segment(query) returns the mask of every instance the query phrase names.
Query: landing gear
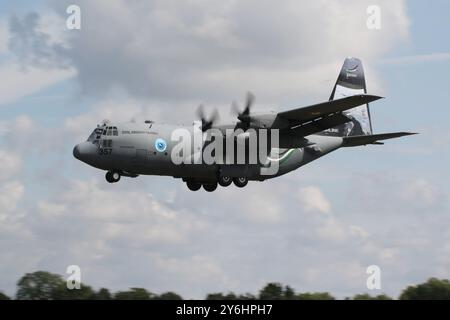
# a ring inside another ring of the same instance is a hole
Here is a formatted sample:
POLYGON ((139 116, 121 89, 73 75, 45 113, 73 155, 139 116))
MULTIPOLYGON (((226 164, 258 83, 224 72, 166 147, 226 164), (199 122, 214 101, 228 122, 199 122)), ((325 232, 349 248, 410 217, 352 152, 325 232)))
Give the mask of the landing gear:
POLYGON ((188 188, 192 191, 198 191, 202 186, 204 190, 208 192, 212 192, 216 190, 218 186, 219 185, 225 187, 229 186, 230 185, 234 182, 234 183, 237 187, 242 188, 246 186, 248 182, 248 178, 244 177, 233 178, 229 177, 220 177, 219 176, 218 181, 214 181, 200 182, 193 180, 183 180, 185 181, 188 188))
POLYGON ((233 179, 231 177, 227 176, 220 176, 218 179, 219 186, 220 184, 222 187, 226 187, 230 185, 233 181, 233 179))
POLYGON ((200 183, 191 181, 187 181, 186 183, 188 188, 192 191, 198 191, 200 189, 202 185, 200 183))
POLYGON ((208 192, 212 192, 216 190, 218 185, 217 183, 212 183, 210 184, 203 184, 203 186, 204 190, 208 192))
POLYGON ((120 173, 116 171, 108 171, 105 176, 106 180, 110 183, 115 183, 119 181, 121 177, 120 173))
POLYGON ((236 186, 240 188, 241 188, 245 187, 248 183, 248 179, 245 177, 239 177, 237 178, 233 178, 233 181, 236 186))

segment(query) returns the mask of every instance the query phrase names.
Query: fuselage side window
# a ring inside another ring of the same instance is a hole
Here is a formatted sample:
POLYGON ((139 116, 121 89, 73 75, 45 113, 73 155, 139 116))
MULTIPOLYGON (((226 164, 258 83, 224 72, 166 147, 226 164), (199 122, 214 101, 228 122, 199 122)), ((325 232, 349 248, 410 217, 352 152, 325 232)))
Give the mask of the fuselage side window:
POLYGON ((102 147, 105 148, 112 148, 112 140, 110 139, 105 139, 103 140, 102 141, 102 147))

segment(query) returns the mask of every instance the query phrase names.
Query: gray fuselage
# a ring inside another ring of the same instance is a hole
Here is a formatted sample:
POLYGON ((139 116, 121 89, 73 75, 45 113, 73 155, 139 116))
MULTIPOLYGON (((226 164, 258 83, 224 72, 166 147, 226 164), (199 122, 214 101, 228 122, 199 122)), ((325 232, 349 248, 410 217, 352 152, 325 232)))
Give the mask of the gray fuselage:
POLYGON ((217 181, 218 176, 223 175, 231 177, 245 177, 249 180, 264 180, 283 175, 321 157, 326 154, 341 147, 344 139, 338 137, 319 135, 312 135, 305 137, 308 144, 303 147, 287 149, 277 149, 274 155, 266 155, 264 160, 254 164, 207 164, 203 163, 197 164, 189 163, 175 164, 172 160, 172 149, 180 142, 172 140, 174 130, 183 129, 194 136, 195 127, 186 125, 176 125, 152 123, 141 123, 131 122, 114 125, 107 124, 94 130, 88 140, 77 145, 74 149, 74 157, 98 169, 120 172, 124 176, 136 177, 138 175, 160 175, 202 182, 217 181), (261 168, 273 165, 277 162, 278 168, 276 173, 268 175, 261 173, 261 168), (157 141, 163 141, 162 145, 158 145, 157 141))

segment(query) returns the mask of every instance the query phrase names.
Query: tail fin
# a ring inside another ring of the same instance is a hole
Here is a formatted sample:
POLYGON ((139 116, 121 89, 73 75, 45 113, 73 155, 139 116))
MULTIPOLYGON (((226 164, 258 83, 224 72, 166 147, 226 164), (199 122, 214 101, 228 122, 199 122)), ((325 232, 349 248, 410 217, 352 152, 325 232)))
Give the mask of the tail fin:
MULTIPOLYGON (((344 97, 367 93, 363 66, 360 59, 350 57, 345 59, 339 75, 332 92, 329 100, 339 99, 344 97)), ((348 110, 343 112, 351 121, 333 128, 327 130, 325 133, 329 135, 342 136, 368 135, 372 134, 372 127, 368 103, 348 110)))

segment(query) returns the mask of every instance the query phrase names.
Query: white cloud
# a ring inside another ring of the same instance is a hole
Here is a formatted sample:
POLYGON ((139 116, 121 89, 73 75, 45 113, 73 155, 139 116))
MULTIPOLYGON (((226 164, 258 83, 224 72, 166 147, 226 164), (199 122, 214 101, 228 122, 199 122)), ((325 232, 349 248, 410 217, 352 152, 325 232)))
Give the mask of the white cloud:
POLYGON ((320 189, 320 188, 313 186, 308 187, 304 187, 299 190, 297 195, 299 200, 301 204, 305 209, 307 211, 318 211, 324 213, 328 213, 331 209, 331 205, 330 203, 320 189))
POLYGON ((35 93, 56 83, 67 79, 74 76, 77 73, 72 69, 45 69, 30 67, 24 69, 15 63, 0 66, 0 73, 4 79, 8 80, 0 82, 0 105, 13 102, 25 96, 35 93))
POLYGON ((64 20, 58 14, 50 13, 40 16, 34 13, 26 16, 22 22, 15 16, 11 17, 9 24, 5 21, 0 21, 0 53, 5 55, 0 66, 0 73, 5 81, 0 81, 0 105, 10 103, 28 95, 38 92, 56 83, 67 79, 76 75, 76 70, 61 63, 59 53, 63 50, 68 49, 67 35, 64 20))
POLYGON ((6 22, 7 21, 0 21, 0 55, 4 54, 8 52, 8 45, 9 37, 8 26, 6 22))
POLYGON ((49 219, 63 219, 73 212, 78 212, 78 217, 85 220, 91 220, 97 224, 104 223, 97 232, 107 238, 124 238, 141 246, 147 244, 160 243, 181 243, 186 240, 190 233, 203 228, 202 223, 198 223, 184 219, 182 213, 173 210, 161 203, 151 194, 145 194, 135 191, 118 190, 115 192, 109 189, 104 190, 94 181, 74 181, 67 190, 59 194, 55 202, 41 202, 39 206, 40 214, 49 219))
POLYGON ((408 201, 412 201, 427 205, 427 206, 434 205, 441 201, 443 195, 437 187, 431 182, 421 178, 418 178, 414 180, 409 182, 404 188, 402 192, 403 197, 408 201))
POLYGON ((320 238, 325 239, 333 241, 343 241, 347 239, 349 234, 348 234, 346 226, 342 224, 334 218, 330 217, 325 220, 322 223, 317 229, 317 233, 320 238))
POLYGON ((433 53, 418 55, 405 56, 401 57, 384 59, 382 61, 383 63, 392 64, 409 64, 429 62, 435 62, 446 61, 450 60, 450 52, 439 52, 437 53, 433 53))
MULTIPOLYGON (((378 3, 382 9, 383 27, 375 32, 367 29, 366 25, 368 1, 333 2, 324 0, 300 4, 293 0, 286 1, 282 4, 271 1, 189 1, 174 5, 166 2, 150 1, 130 5, 127 1, 82 1, 78 3, 83 9, 83 30, 88 30, 68 39, 71 50, 61 50, 61 59, 68 60, 78 73, 78 78, 85 93, 97 96, 107 96, 110 90, 119 87, 134 97, 177 101, 206 98, 216 103, 228 102, 249 89, 253 90, 263 104, 297 103, 298 99, 308 94, 328 95, 341 63, 346 55, 359 56, 369 64, 399 43, 408 39, 409 24, 404 1, 382 1, 378 3), (324 82, 328 87, 324 93, 324 82)), ((369 88, 379 88, 377 75, 371 73, 369 88)), ((59 11, 71 1, 55 1, 54 5, 59 11)))
POLYGON ((363 227, 354 225, 349 225, 339 220, 335 217, 330 214, 319 222, 316 230, 319 238, 326 240, 330 240, 335 242, 356 241, 361 241, 363 242, 369 239, 369 233, 363 227))
MULTIPOLYGON (((247 199, 242 205, 242 209, 245 215, 253 221, 257 222, 270 223, 275 223, 280 221, 283 217, 283 206, 281 202, 278 194, 274 194, 270 187, 266 185, 265 188, 259 188, 259 192, 248 195, 247 199)), ((236 192, 240 192, 239 190, 236 192)))
MULTIPOLYGON (((166 258, 158 256, 155 258, 157 266, 161 269, 161 272, 167 272, 170 276, 179 277, 186 279, 190 279, 191 284, 195 286, 198 281, 205 282, 209 281, 214 282, 216 286, 228 286, 235 281, 228 278, 227 274, 218 263, 217 261, 208 256, 194 255, 195 256, 184 258, 166 258)), ((198 291, 194 288, 193 292, 198 291)), ((199 298, 203 298, 201 295, 199 298)))
POLYGON ((53 151, 51 152, 61 151, 61 147, 65 141, 62 135, 55 135, 53 129, 41 125, 27 114, 23 114, 7 121, 5 120, 0 122, 0 136, 2 136, 3 148, 8 151, 18 155, 22 159, 28 159, 34 150, 40 154, 44 152, 53 151), (39 134, 40 139, 33 139, 29 137, 34 137, 39 134))
POLYGON ((18 174, 22 164, 22 161, 20 157, 16 154, 15 153, 0 149, 0 161, 2 168, 0 171, 0 182, 3 181, 7 180, 14 177, 18 174))
POLYGON ((24 186, 18 181, 11 181, 0 185, 0 221, 6 219, 10 213, 14 211, 17 207, 18 203, 22 198, 24 194, 24 186))

